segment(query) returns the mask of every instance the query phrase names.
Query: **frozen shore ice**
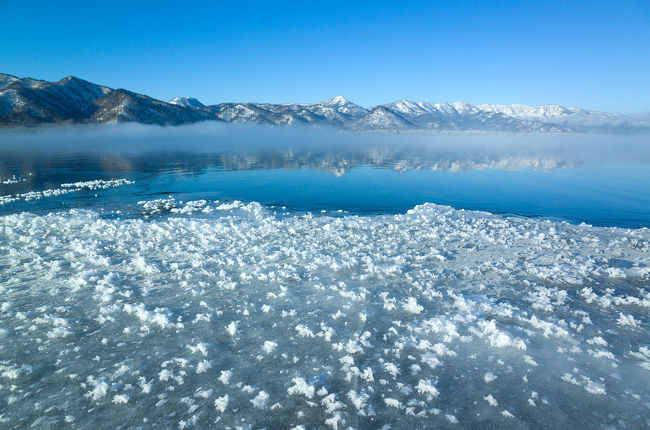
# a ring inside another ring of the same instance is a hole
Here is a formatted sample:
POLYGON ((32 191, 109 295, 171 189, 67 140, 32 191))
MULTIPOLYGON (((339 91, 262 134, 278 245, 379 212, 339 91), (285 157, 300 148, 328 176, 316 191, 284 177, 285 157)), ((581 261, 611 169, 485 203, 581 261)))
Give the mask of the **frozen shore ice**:
POLYGON ((650 230, 609 228, 506 217, 425 204, 400 215, 336 216, 277 211, 253 203, 191 202, 184 205, 167 200, 143 205, 147 218, 107 219, 92 211, 75 210, 38 216, 27 213, 0 216, 0 419, 7 428, 73 424, 83 428, 100 421, 107 426, 154 427, 380 428, 484 426, 505 428, 650 427, 650 360, 648 328, 650 301, 650 230))

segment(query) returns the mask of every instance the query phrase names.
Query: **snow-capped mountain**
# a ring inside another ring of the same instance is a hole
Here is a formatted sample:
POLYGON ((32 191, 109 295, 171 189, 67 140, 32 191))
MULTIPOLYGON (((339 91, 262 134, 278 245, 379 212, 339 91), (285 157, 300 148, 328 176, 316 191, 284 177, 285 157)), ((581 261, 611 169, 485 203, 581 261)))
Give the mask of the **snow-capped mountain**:
POLYGON ((508 105, 486 104, 474 104, 461 102, 445 103, 414 102, 406 100, 400 100, 384 106, 398 113, 405 118, 423 128, 468 129, 493 129, 501 127, 508 130, 567 131, 585 131, 590 128, 607 127, 629 127, 640 126, 640 122, 630 116, 618 115, 556 105, 527 106, 518 104, 508 105))
POLYGON ((171 104, 187 107, 191 107, 200 109, 205 107, 205 105, 195 98, 191 97, 176 97, 169 101, 170 105, 171 104))
POLYGON ((620 115, 552 105, 543 106, 476 104, 462 102, 448 103, 431 103, 420 101, 401 100, 365 109, 341 96, 315 103, 302 104, 294 103, 280 104, 258 103, 224 103, 206 106, 193 97, 178 97, 166 102, 122 89, 113 89, 70 76, 56 82, 51 82, 0 74, 0 126, 28 126, 46 123, 102 123, 135 122, 164 125, 176 125, 210 120, 217 121, 279 125, 294 125, 299 124, 355 130, 422 130, 455 131, 542 132, 627 132, 650 131, 648 115, 620 115))
POLYGON ((36 125, 44 123, 111 123, 131 121, 153 124, 179 124, 214 119, 207 113, 167 103, 122 89, 113 89, 70 76, 56 82, 40 81, 28 78, 20 79, 13 76, 0 74, 0 125, 6 126, 27 125, 36 125))
POLYGON ((353 103, 349 101, 343 96, 337 96, 331 99, 327 100, 320 103, 322 106, 334 109, 341 114, 350 116, 351 117, 358 117, 368 112, 366 109, 353 103))
POLYGON ((413 123, 410 122, 401 115, 387 106, 377 106, 353 123, 353 127, 357 129, 382 129, 386 130, 393 129, 402 129, 415 128, 413 123))

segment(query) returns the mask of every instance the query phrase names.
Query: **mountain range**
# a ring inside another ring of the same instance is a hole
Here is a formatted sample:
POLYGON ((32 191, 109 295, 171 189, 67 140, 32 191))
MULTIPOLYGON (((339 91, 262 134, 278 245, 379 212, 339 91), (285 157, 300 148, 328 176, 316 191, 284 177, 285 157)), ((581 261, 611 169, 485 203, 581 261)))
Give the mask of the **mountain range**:
POLYGON ((340 96, 320 102, 307 104, 229 103, 205 105, 193 97, 178 97, 166 102, 123 89, 114 89, 71 76, 56 82, 50 82, 29 78, 20 78, 6 74, 0 74, 0 126, 7 127, 65 123, 108 123, 133 122, 162 125, 178 125, 206 121, 215 121, 280 125, 308 125, 361 131, 372 130, 394 131, 401 130, 531 132, 650 132, 650 114, 621 115, 553 105, 540 106, 477 104, 463 102, 445 103, 416 102, 404 100, 367 108, 357 105, 340 96))

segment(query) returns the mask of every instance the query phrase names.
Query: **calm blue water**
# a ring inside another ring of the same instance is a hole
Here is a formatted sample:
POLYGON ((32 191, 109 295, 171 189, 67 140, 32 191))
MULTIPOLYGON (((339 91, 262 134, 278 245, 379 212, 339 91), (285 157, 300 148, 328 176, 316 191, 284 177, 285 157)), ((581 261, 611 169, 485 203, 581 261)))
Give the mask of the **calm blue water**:
POLYGON ((343 211, 355 214, 402 213, 416 205, 428 202, 501 214, 548 218, 603 226, 650 227, 650 161, 647 137, 553 136, 478 136, 472 137, 372 136, 281 134, 276 130, 263 134, 244 131, 226 136, 195 133, 190 131, 152 131, 118 135, 105 132, 69 134, 4 135, 0 137, 0 179, 19 177, 19 183, 0 185, 0 196, 59 188, 62 183, 118 178, 133 180, 135 184, 99 191, 84 190, 59 196, 0 204, 0 213, 23 211, 41 212, 73 207, 94 208, 104 212, 134 212, 138 201, 172 196, 178 200, 208 199, 253 201, 300 211, 343 211))

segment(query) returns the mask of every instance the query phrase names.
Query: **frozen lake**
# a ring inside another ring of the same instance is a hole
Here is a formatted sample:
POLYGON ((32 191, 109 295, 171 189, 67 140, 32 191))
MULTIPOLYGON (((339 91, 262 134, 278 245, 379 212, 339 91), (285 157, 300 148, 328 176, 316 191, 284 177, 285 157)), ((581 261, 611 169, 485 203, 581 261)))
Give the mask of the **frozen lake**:
POLYGON ((0 132, 0 418, 2 428, 50 427, 163 428, 642 428, 650 426, 650 288, 650 147, 647 136, 531 136, 357 135, 279 129, 187 127, 164 129, 131 126, 106 129, 0 132))

